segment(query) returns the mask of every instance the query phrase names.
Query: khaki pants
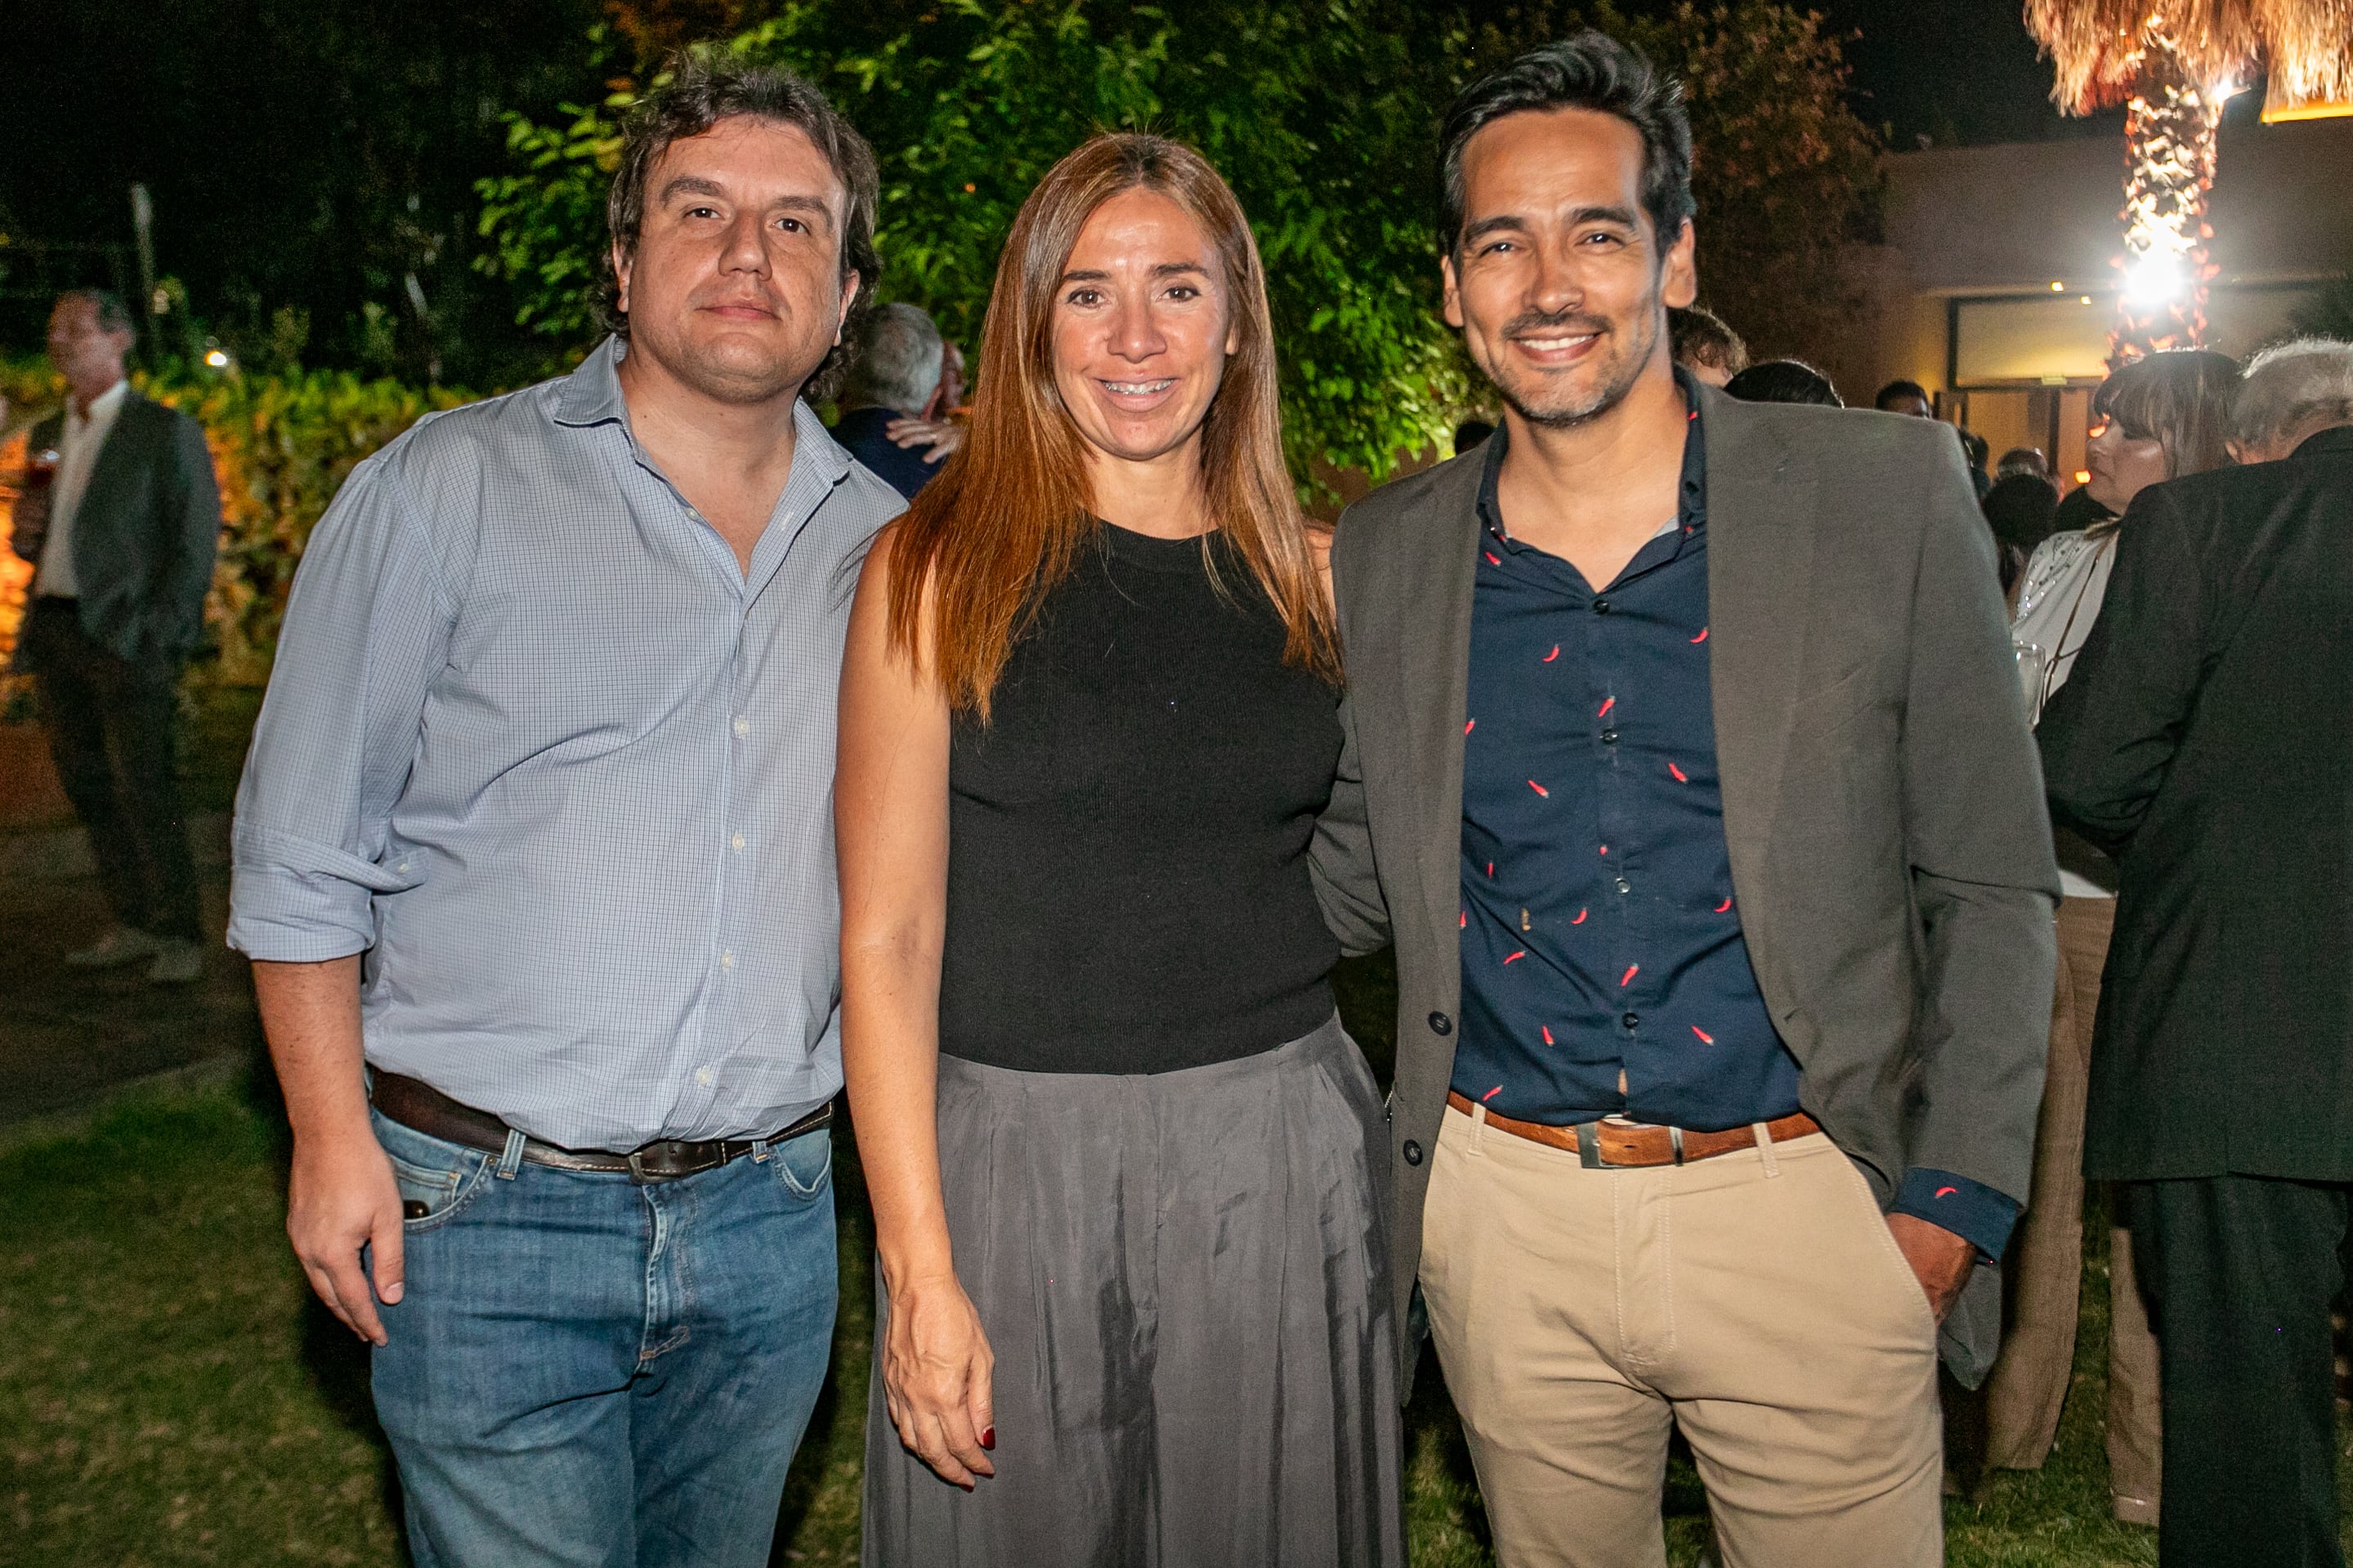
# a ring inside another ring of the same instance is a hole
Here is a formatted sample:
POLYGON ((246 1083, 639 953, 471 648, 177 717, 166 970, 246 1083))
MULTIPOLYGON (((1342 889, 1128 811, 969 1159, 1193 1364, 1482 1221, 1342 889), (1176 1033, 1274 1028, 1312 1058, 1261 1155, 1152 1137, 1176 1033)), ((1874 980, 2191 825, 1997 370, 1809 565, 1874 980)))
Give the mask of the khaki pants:
POLYGON ((1662 1494, 1670 1428, 1683 1428, 1707 1490, 1725 1568, 1931 1568, 1942 1561, 1936 1327, 1925 1295, 1896 1247, 1864 1179, 1827 1137, 1817 1135, 1676 1167, 1585 1169, 1577 1155, 1514 1138, 1450 1109, 1433 1158, 1420 1274, 1435 1342, 1466 1434, 1504 1568, 1663 1568, 1662 1494))
MULTIPOLYGON (((2094 1023, 2114 917, 2114 900, 2069 897, 2058 913, 2059 963, 2044 1095, 2034 1152, 2032 1200, 2006 1258, 2013 1293, 2003 1348, 1987 1384, 1988 1463, 2002 1468, 2039 1469, 2052 1448, 2072 1377, 2082 1275, 2084 1127, 2094 1023)), ((2155 1524, 2158 1509, 2160 1436, 2158 1353, 2134 1273, 2130 1231, 2118 1227, 2110 1237, 2112 1316, 2108 1354, 2107 1446, 2115 1512, 2128 1521, 2155 1524)))

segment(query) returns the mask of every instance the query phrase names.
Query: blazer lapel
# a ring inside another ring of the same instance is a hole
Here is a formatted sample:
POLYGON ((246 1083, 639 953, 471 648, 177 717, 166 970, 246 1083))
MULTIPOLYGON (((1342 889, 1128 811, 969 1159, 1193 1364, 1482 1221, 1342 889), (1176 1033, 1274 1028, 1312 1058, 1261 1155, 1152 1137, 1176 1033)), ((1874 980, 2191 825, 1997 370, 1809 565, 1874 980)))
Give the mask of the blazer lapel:
MULTIPOLYGON (((1771 418, 1712 389, 1702 391, 1706 444, 1712 697, 1726 837, 1736 892, 1746 907, 1765 884, 1768 837, 1795 725, 1808 628, 1818 505, 1814 473, 1796 460, 1771 418)), ((1759 962, 1760 980, 1770 966, 1759 962)))
POLYGON ((1400 583, 1401 609, 1392 632, 1403 706, 1409 790, 1423 912, 1436 939, 1451 947, 1460 903, 1463 739, 1478 526, 1476 511, 1484 460, 1476 457, 1458 462, 1430 489, 1422 515, 1412 521, 1413 549, 1402 563, 1410 574, 1400 583))

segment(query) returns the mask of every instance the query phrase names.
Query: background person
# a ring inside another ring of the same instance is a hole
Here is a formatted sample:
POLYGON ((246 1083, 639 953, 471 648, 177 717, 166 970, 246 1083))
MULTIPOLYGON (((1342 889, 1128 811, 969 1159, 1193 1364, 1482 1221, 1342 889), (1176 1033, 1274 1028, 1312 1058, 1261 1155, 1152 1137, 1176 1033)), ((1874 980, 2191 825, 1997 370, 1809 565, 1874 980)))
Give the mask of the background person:
POLYGON ((1326 977, 1337 950, 1319 914, 1305 853, 1340 757, 1336 653, 1329 609, 1282 454, 1270 313, 1251 232, 1226 184, 1196 152, 1156 137, 1122 133, 1088 142, 1049 173, 1017 216, 991 297, 971 447, 873 551, 860 585, 845 677, 838 811, 844 906, 845 1058, 875 1218, 881 1287, 867 1449, 864 1560, 878 1568, 1131 1563, 1347 1568, 1403 1563, 1396 1341, 1384 1245, 1383 1109, 1364 1061, 1337 1022, 1326 977))
POLYGON ((691 54, 632 110, 609 200, 614 333, 566 377, 422 421, 353 471, 305 550, 237 803, 232 944, 247 952, 294 1137, 288 1232, 315 1292, 371 1344, 374 1404, 398 1463, 412 1553, 421 1564, 754 1568, 767 1562, 787 1468, 825 1377, 838 1288, 828 1122, 838 1087, 838 920, 829 816, 839 661, 856 561, 902 501, 832 442, 801 395, 828 363, 855 295, 873 279, 874 159, 859 135, 797 77, 691 54))
POLYGON ((1878 411, 1926 419, 1935 418, 1934 403, 1926 390, 1919 383, 1907 379, 1898 379, 1883 385, 1874 395, 1873 406, 1878 411))
POLYGON ((36 459, 29 487, 16 507, 12 548, 37 567, 15 666, 36 678, 42 719, 59 780, 88 836, 114 924, 95 944, 66 955, 69 966, 96 970, 145 962, 151 983, 185 984, 201 977, 203 945, 198 885, 178 787, 179 674, 202 634, 202 613, 216 555, 222 515, 211 458, 198 422, 132 390, 124 374, 134 325, 121 300, 100 289, 65 292, 52 310, 47 342, 52 366, 69 385, 66 407, 31 428, 28 451, 58 454, 53 464, 36 459))
POLYGON ((2099 620, 2041 728, 2054 816, 2118 858, 2116 936, 2093 1055, 2085 1164, 2091 1177, 2125 1183, 2136 1266, 2156 1311, 2164 1405, 2160 1564, 2284 1568, 2339 1563, 2331 1307, 2341 1288, 2353 1168, 2353 396, 2349 350, 2301 344, 2252 366, 2232 436, 2260 461, 2148 485, 2125 513, 2099 620))
MULTIPOLYGON (((2082 1273, 2085 1097, 2094 1065, 2094 1030, 2116 911, 2116 868, 2105 855, 2063 826, 2055 834, 2063 889, 2057 923, 2060 963, 2051 1017, 2046 1086, 2037 1133, 2034 1200, 2018 1238, 2008 1342, 1986 1390, 1988 1463, 2000 1468, 2039 1468, 2051 1449, 2072 1375, 2082 1273)), ((2202 350, 2153 354, 2117 371, 2094 395, 2094 415, 2100 423, 2089 445, 2089 491, 2101 507, 2121 514, 2147 486, 2229 464, 2224 437, 2239 366, 2225 356, 2202 350)), ((2111 1307, 2105 1436, 2115 1514, 2127 1522, 2156 1524, 2160 1493, 2157 1352, 2136 1282, 2132 1247, 2119 1215, 2110 1240, 2111 1307)), ((2110 521, 2048 538, 2030 560, 2011 630, 2012 640, 2039 649, 2042 700, 2064 686, 2102 612, 2121 526, 2110 521)))
POLYGON ((1725 382, 1724 389, 1731 397, 1744 402, 1789 404, 1843 408, 1845 405, 1830 380, 1808 363, 1793 359, 1778 359, 1750 365, 1725 382))
POLYGON ((1400 1312, 1417 1276, 1504 1565, 1663 1563, 1660 1505, 1671 1430, 1682 1428, 1695 1456, 1725 1562, 1752 1565, 1941 1563, 1938 1339, 1965 1381, 1981 1375, 1999 1328, 1999 1258, 2024 1194, 2046 1016, 2054 869, 1985 535, 1948 433, 1906 421, 1736 402, 1673 370, 1664 312, 1694 292, 1689 137, 1677 85, 1593 31, 1532 52, 1463 91, 1443 122, 1444 308, 1504 403, 1504 425, 1481 451, 1384 487, 1344 514, 1333 551, 1353 729, 1315 858, 1327 914, 1351 950, 1398 942, 1398 1065, 1391 1108, 1400 1312))
POLYGON ((1672 360, 1701 383, 1721 388, 1749 365, 1749 353, 1744 342, 1727 324, 1711 311, 1695 305, 1685 308, 1671 308, 1668 313, 1672 360))
POLYGON ((869 469, 910 500, 938 469, 926 449, 892 439, 891 430, 924 416, 940 387, 945 347, 931 315, 913 304, 894 302, 870 310, 856 328, 857 346, 839 404, 844 411, 830 430, 835 441, 869 469))
POLYGON ((2002 588, 2007 595, 2016 586, 2034 549, 2052 533, 2059 496, 2048 475, 2047 464, 2041 450, 2025 447, 2006 451, 1998 465, 1996 479, 1979 502, 2000 555, 2002 588))

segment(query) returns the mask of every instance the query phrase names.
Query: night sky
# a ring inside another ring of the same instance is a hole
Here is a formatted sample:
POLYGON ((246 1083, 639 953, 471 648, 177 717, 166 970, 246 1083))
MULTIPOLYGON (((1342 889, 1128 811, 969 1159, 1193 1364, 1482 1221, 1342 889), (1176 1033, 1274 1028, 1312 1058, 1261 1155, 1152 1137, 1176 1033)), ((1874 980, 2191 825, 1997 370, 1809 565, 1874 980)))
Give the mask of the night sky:
POLYGON ((2023 26, 2021 0, 1804 0, 1824 15, 1833 36, 1841 36, 1852 72, 1852 106, 1866 122, 1888 128, 1891 150, 1910 151, 1926 137, 1941 145, 2038 141, 2074 135, 2121 137, 2121 110, 2084 119, 2064 118, 2050 104, 2051 68, 2023 26))

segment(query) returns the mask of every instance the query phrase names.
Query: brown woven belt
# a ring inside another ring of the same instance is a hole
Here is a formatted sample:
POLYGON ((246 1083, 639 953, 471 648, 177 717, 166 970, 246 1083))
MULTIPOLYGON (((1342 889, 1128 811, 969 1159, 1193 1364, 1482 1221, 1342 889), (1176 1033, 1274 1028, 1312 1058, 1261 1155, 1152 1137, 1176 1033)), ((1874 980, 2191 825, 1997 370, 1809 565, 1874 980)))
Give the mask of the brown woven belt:
MULTIPOLYGON (((655 1141, 626 1153, 599 1151, 572 1151, 526 1137, 522 1155, 525 1162, 561 1170, 627 1173, 638 1184, 672 1180, 713 1169, 750 1153, 759 1145, 773 1145, 829 1125, 834 1111, 830 1101, 778 1131, 762 1140, 655 1141)), ((512 1129, 500 1117, 463 1105, 417 1079, 382 1070, 373 1072, 370 1097, 375 1108, 390 1120, 420 1133, 495 1156, 504 1152, 512 1129)))
MULTIPOLYGON (((1678 1165, 1757 1146, 1754 1127, 1746 1126, 1716 1131, 1693 1131, 1672 1127, 1633 1124, 1608 1120, 1565 1126, 1531 1122, 1487 1112, 1485 1126, 1525 1140, 1579 1155, 1586 1167, 1678 1165)), ((1822 1131, 1819 1122, 1801 1110, 1764 1124, 1772 1142, 1788 1141, 1822 1131)), ((1476 1115, 1478 1107, 1462 1093, 1449 1090, 1448 1106, 1466 1115, 1476 1115)))

